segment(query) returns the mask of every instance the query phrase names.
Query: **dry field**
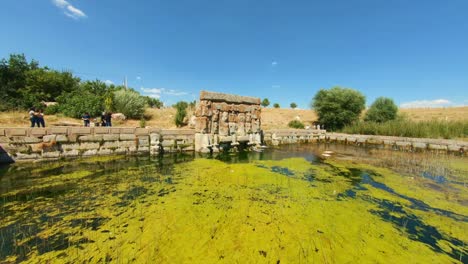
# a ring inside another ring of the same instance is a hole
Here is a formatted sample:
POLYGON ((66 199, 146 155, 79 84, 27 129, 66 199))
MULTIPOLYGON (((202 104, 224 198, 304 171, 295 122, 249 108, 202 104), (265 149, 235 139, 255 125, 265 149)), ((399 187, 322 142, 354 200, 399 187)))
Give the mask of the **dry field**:
MULTIPOLYGON (((297 109, 286 109, 262 108, 262 127, 265 129, 270 129, 287 128, 288 123, 293 120, 298 119, 309 126, 313 121, 317 120, 317 116, 314 111, 297 109)), ((468 106, 466 107, 438 108, 410 109, 400 109, 400 112, 407 116, 410 120, 419 121, 436 119, 443 120, 468 120, 468 106)), ((175 112, 175 108, 167 108, 163 109, 147 109, 145 113, 146 121, 146 126, 164 128, 175 128, 174 122, 175 112)), ((13 111, 11 112, 0 112, 0 127, 27 127, 30 125, 27 111, 23 112, 13 111)), ((82 120, 55 115, 46 116, 46 126, 50 126, 65 122, 80 125, 82 120)), ((114 121, 112 125, 123 127, 140 127, 140 120, 127 120, 125 121, 114 121)), ((193 112, 188 111, 189 115, 193 112)))

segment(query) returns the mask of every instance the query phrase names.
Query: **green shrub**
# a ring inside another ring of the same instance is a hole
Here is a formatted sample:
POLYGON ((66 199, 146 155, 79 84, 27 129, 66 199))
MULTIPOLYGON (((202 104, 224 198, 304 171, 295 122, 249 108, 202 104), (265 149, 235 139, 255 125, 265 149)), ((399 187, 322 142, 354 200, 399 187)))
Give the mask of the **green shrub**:
POLYGON ((114 95, 114 100, 113 105, 116 112, 122 113, 128 118, 140 118, 144 113, 146 103, 146 99, 136 92, 132 90, 123 89, 115 92, 114 95))
POLYGON ((293 102, 290 104, 290 107, 293 109, 297 108, 297 104, 293 102))
POLYGON ((146 121, 144 117, 142 116, 139 123, 140 127, 141 128, 145 128, 146 126, 146 121))
POLYGON ((82 115, 87 112, 92 116, 99 116, 103 108, 101 98, 90 92, 80 89, 72 93, 68 93, 58 97, 57 100, 59 103, 59 111, 65 115, 70 117, 77 118, 81 118, 82 115))
POLYGON ((172 107, 175 107, 177 111, 176 112, 175 119, 175 123, 177 127, 181 127, 181 126, 185 125, 185 124, 184 120, 187 114, 187 112, 186 110, 188 106, 188 103, 183 101, 179 101, 172 107))
POLYGON ((264 107, 268 107, 270 104, 270 102, 268 98, 264 98, 261 103, 262 106, 264 107))
POLYGON ((53 105, 51 105, 45 108, 44 113, 44 114, 48 115, 52 115, 57 114, 60 110, 59 105, 57 104, 53 105))
POLYGON ((288 125, 291 128, 300 129, 304 129, 304 124, 298 120, 293 120, 289 122, 288 125))
POLYGON ((316 93, 312 101, 311 105, 318 115, 318 122, 333 131, 344 127, 358 120, 361 113, 365 106, 365 97, 358 91, 347 88, 335 87, 328 90, 322 89, 316 93))
POLYGON ((366 113, 365 117, 365 121, 370 121, 380 123, 386 122, 391 120, 395 120, 397 116, 398 108, 392 99, 384 97, 378 97, 374 102, 366 113))
POLYGON ((280 105, 278 103, 274 103, 273 107, 276 108, 280 108, 280 105))

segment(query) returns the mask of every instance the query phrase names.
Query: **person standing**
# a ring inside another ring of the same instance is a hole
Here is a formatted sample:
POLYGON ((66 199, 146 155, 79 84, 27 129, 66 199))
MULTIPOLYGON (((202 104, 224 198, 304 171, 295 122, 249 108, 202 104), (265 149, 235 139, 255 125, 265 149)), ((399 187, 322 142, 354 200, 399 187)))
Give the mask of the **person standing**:
POLYGON ((36 123, 38 127, 45 127, 45 123, 43 110, 41 108, 36 114, 36 123))
POLYGON ((111 121, 112 117, 112 113, 111 112, 107 112, 105 116, 105 120, 106 124, 107 127, 111 127, 112 125, 111 121))
POLYGON ((30 120, 31 124, 31 127, 35 127, 36 123, 36 115, 35 108, 30 108, 29 115, 30 120))
POLYGON ((106 116, 106 112, 102 112, 101 117, 101 124, 99 124, 103 127, 106 126, 106 120, 105 122, 106 116))
POLYGON ((90 125, 90 121, 91 117, 87 111, 82 117, 83 123, 84 121, 84 126, 87 127, 91 126, 90 125))

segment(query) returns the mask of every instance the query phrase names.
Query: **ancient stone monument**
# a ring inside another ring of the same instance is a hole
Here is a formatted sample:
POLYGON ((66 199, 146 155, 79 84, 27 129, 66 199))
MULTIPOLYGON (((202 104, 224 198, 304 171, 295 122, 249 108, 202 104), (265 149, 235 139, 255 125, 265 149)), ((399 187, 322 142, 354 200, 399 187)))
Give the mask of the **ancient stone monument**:
POLYGON ((196 119, 195 150, 203 153, 219 151, 220 144, 224 143, 236 148, 241 143, 245 143, 249 146, 260 146, 261 142, 261 115, 260 98, 242 96, 204 91, 200 91, 200 100, 195 113, 196 119))

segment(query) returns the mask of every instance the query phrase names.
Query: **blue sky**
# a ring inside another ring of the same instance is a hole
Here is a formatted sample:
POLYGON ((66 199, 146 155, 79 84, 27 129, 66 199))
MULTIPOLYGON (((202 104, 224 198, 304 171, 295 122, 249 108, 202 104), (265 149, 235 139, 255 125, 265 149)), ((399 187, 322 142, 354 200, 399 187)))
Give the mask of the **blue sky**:
POLYGON ((2 0, 0 4, 0 57, 5 58, 11 53, 21 53, 55 69, 71 70, 83 79, 100 79, 120 84, 127 75, 129 85, 146 94, 158 97, 169 105, 179 100, 195 100, 202 89, 207 90, 269 98, 272 103, 276 102, 285 107, 294 101, 302 108, 307 108, 314 94, 321 88, 329 88, 336 85, 357 89, 366 96, 368 106, 378 96, 392 97, 400 106, 441 106, 468 105, 468 0, 318 0, 292 1, 268 0, 197 0, 137 1, 109 0, 2 0))

